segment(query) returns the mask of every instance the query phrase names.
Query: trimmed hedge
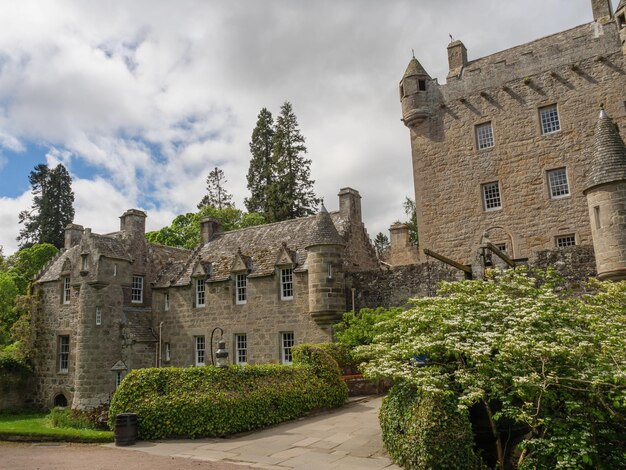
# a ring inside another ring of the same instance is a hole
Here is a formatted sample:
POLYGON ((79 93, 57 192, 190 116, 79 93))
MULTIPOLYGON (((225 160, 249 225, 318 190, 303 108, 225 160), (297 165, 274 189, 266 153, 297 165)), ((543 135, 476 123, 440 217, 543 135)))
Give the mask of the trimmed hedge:
POLYGON ((352 356, 350 349, 341 343, 321 343, 314 346, 321 348, 336 361, 342 374, 347 375, 358 374, 358 364, 352 356))
POLYGON ((421 392, 414 386, 402 383, 394 385, 384 400, 379 415, 383 441, 390 455, 395 462, 407 469, 421 470, 434 469, 483 469, 481 461, 473 452, 473 436, 468 414, 461 414, 457 408, 455 398, 449 395, 421 392))
POLYGON ((290 366, 280 365, 264 365, 232 366, 222 369, 211 366, 180 368, 139 369, 131 371, 125 378, 114 394, 109 411, 109 425, 113 430, 116 415, 124 411, 138 414, 138 436, 142 439, 151 439, 171 437, 216 437, 272 425, 302 416, 314 410, 341 406, 347 398, 347 386, 341 381, 337 364, 324 350, 313 345, 301 345, 293 348, 294 365, 290 366))

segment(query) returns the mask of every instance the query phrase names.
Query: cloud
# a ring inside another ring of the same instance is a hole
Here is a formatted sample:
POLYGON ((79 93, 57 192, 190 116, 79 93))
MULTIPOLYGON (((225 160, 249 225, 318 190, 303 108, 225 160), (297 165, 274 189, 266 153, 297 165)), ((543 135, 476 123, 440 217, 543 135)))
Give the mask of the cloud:
POLYGON ((9 255, 18 249, 18 244, 16 240, 19 231, 18 220, 18 216, 20 212, 29 208, 32 203, 32 197, 30 191, 28 191, 15 198, 0 197, 0 246, 2 246, 4 255, 9 255))

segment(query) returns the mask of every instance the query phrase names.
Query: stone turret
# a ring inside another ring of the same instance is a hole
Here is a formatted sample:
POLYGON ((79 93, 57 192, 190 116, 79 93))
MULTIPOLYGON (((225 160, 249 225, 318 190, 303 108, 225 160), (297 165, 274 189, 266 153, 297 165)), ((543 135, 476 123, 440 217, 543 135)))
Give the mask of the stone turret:
POLYGON ((316 217, 315 225, 309 237, 309 241, 306 247, 308 253, 307 257, 309 298, 309 312, 319 326, 328 327, 340 319, 345 310, 344 277, 343 265, 344 241, 338 233, 329 214, 323 205, 316 217))
POLYGON ((409 63, 400 84, 400 96, 402 107, 402 119, 405 125, 410 128, 418 126, 428 119, 430 115, 428 92, 429 87, 432 86, 432 79, 414 56, 409 63))
POLYGON ((604 110, 601 110, 596 129, 595 143, 590 172, 584 190, 587 200, 589 211, 598 278, 602 280, 621 280, 626 279, 626 146, 616 126, 604 110))

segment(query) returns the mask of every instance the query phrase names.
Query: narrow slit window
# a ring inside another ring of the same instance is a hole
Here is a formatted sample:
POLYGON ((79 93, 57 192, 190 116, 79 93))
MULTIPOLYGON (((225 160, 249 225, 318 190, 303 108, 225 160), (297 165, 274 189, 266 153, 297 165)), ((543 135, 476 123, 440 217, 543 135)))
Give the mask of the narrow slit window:
POLYGON ((96 325, 101 325, 102 323, 102 306, 96 306, 95 313, 95 321, 96 325))
POLYGON ((235 342, 235 362, 238 364, 247 364, 248 360, 247 335, 245 334, 236 334, 234 344, 235 342))
POLYGON ((63 278, 63 304, 69 304, 70 302, 71 291, 70 284, 70 277, 68 276, 63 278))
POLYGON ((59 336, 59 341, 58 346, 59 350, 58 359, 59 357, 58 368, 59 372, 65 373, 68 372, 69 368, 70 343, 68 335, 59 336))
POLYGON ((203 279, 196 279, 196 307, 204 307, 205 305, 206 300, 205 291, 205 280, 203 279))
POLYGON ((594 206, 594 218, 596 230, 602 228, 600 214, 600 207, 598 206, 594 206))

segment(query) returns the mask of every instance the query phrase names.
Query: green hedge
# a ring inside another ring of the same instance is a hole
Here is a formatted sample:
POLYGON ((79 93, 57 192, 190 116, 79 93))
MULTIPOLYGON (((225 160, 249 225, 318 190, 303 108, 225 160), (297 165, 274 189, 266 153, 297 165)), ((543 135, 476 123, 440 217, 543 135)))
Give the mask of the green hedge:
POLYGON ((109 411, 109 424, 113 429, 116 415, 124 411, 138 414, 138 438, 149 439, 172 437, 215 437, 254 429, 275 424, 302 416, 314 410, 341 406, 347 398, 347 387, 340 379, 337 363, 320 348, 312 345, 302 345, 293 348, 294 362, 293 366, 277 365, 262 365, 232 366, 222 369, 211 366, 184 368, 139 369, 130 372, 114 394, 109 411))
POLYGON ((342 374, 345 375, 358 374, 358 364, 353 357, 349 348, 342 344, 338 343, 322 343, 314 345, 322 349, 336 361, 342 374))
POLYGON ((420 392, 414 386, 407 384, 396 384, 391 389, 382 404, 379 416, 384 444, 393 460, 404 468, 417 470, 436 469, 482 469, 480 460, 473 451, 473 438, 471 426, 468 415, 459 413, 454 397, 448 395, 420 392))

